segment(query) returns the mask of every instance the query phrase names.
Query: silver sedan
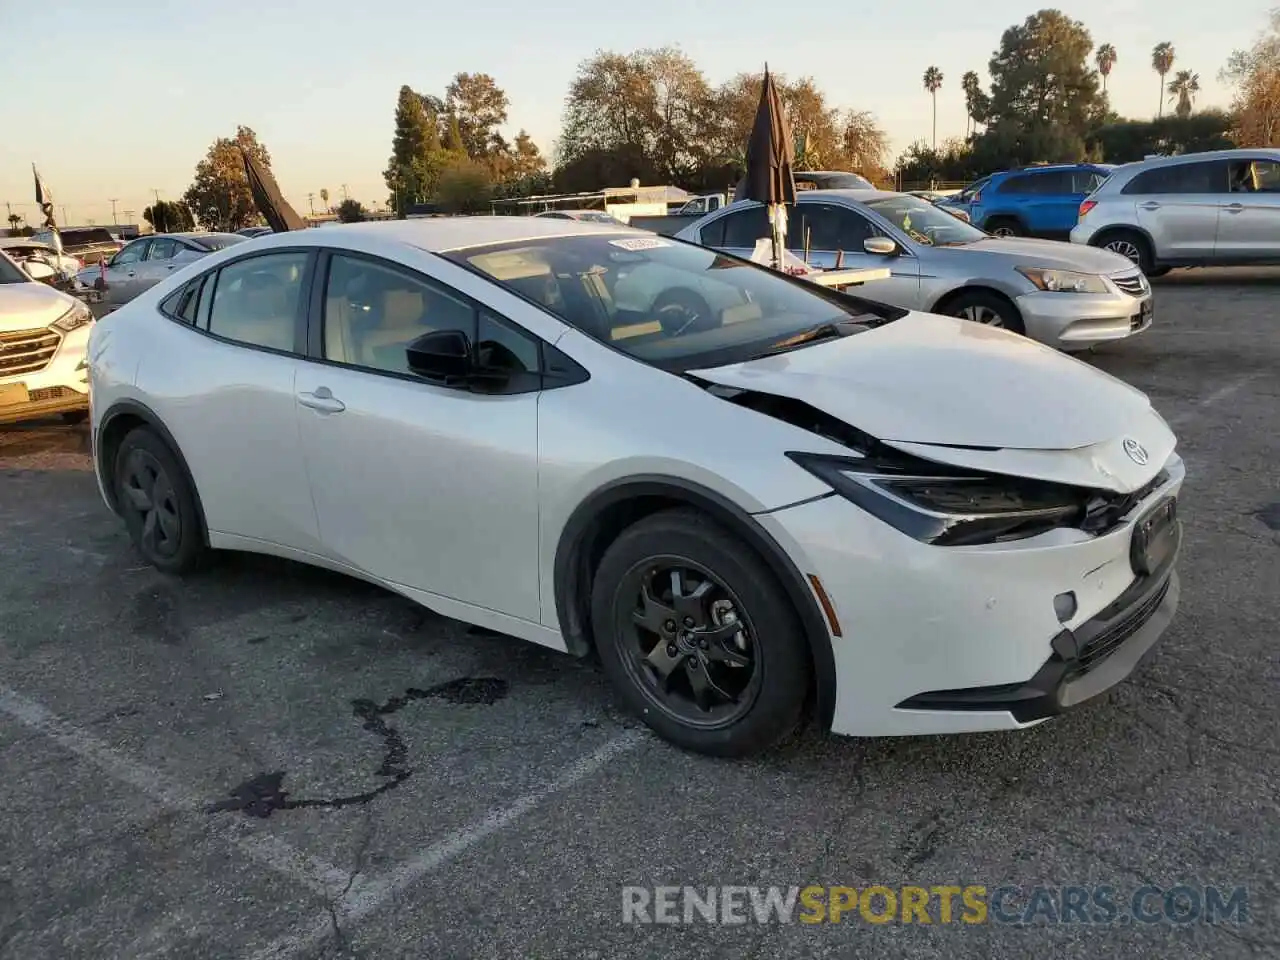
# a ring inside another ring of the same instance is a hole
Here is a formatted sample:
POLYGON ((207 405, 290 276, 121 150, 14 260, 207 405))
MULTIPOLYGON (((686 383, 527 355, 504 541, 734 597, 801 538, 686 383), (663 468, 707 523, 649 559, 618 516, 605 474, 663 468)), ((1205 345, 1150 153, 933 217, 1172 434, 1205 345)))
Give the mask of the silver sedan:
POLYGON ((104 302, 112 306, 119 306, 130 301, 181 268, 216 251, 248 239, 238 234, 224 233, 176 233, 150 235, 138 238, 124 247, 107 262, 83 268, 76 277, 79 286, 104 290, 104 302))
MULTIPOLYGON (((955 316, 1017 332, 1061 350, 1082 350, 1104 342, 1127 338, 1148 328, 1152 321, 1152 293, 1146 278, 1130 261, 1112 252, 1047 240, 992 237, 920 198, 905 194, 872 190, 802 191, 788 219, 788 247, 821 268, 890 268, 890 278, 868 282, 857 289, 858 295, 904 308, 955 316)), ((769 231, 765 207, 742 201, 699 220, 677 233, 678 238, 746 257, 769 231)))

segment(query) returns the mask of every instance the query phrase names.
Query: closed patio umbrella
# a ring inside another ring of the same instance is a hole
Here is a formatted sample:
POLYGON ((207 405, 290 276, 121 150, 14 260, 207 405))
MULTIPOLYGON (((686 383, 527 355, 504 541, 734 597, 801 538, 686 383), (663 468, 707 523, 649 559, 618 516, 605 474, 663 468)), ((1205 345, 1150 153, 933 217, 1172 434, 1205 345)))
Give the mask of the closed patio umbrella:
POLYGON ((746 172, 734 198, 752 200, 768 205, 773 245, 773 269, 780 269, 786 234, 786 218, 785 205, 796 203, 796 190, 793 174, 794 148, 791 134, 779 94, 766 65, 760 100, 746 151, 746 172))
POLYGON ((285 200, 270 170, 262 166, 248 151, 240 147, 246 174, 255 205, 274 232, 284 232, 306 229, 307 224, 285 200))

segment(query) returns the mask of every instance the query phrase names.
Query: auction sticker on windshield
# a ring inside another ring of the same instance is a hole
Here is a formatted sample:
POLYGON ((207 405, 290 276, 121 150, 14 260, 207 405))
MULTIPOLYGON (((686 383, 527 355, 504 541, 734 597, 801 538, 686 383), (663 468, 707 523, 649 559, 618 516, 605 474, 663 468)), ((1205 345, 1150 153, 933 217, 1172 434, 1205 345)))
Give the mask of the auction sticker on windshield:
POLYGON ((641 238, 628 238, 609 241, 612 245, 625 250, 634 251, 652 249, 670 246, 670 242, 661 239, 641 238))

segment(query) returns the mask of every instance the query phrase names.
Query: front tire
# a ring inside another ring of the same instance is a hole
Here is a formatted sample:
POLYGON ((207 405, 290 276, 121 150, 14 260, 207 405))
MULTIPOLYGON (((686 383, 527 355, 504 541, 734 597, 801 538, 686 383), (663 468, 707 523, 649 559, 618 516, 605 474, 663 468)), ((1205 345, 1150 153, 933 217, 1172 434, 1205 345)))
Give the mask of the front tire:
POLYGON ((961 294, 946 303, 945 307, 938 312, 988 326, 998 327, 1020 334, 1026 334, 1021 316, 1011 302, 997 295, 980 290, 971 290, 961 294))
POLYGON ((113 473, 115 498, 135 547, 146 561, 163 572, 178 575, 194 571, 202 565, 209 554, 194 489, 173 452, 157 434, 145 427, 138 427, 125 436, 117 451, 113 473))
POLYGON ((791 734, 799 724, 809 688, 810 659, 800 620, 784 591, 764 562, 744 543, 696 510, 676 509, 649 516, 625 530, 606 551, 596 571, 591 600, 593 629, 601 665, 627 706, 663 738, 690 751, 722 757, 744 757, 769 748, 791 734))
POLYGON ((1127 230, 1120 230, 1106 233, 1096 242, 1099 247, 1124 256, 1137 266, 1145 275, 1150 276, 1156 268, 1151 245, 1144 236, 1136 232, 1127 230))
POLYGON ((1026 231, 1018 220, 1008 217, 997 217, 990 220, 985 230, 993 236, 1003 238, 1009 238, 1025 236, 1026 231))

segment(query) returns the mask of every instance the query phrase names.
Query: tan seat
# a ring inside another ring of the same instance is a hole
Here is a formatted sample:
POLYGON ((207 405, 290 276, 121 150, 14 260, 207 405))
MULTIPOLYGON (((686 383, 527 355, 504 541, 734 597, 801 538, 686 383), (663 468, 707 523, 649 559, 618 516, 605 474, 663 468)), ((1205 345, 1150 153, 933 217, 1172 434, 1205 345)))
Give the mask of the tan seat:
POLYGON ((348 300, 344 297, 330 297, 326 299, 324 318, 325 344, 325 357, 330 360, 341 362, 354 362, 356 358, 355 341, 351 328, 350 307, 348 300))
MULTIPOLYGON (((393 289, 385 292, 382 299, 381 322, 378 327, 366 332, 360 337, 361 363, 366 366, 385 367, 385 359, 379 364, 379 357, 385 358, 387 347, 405 346, 433 328, 426 324, 427 300, 421 290, 403 289, 393 289)), ((396 369, 407 369, 407 358, 400 356, 396 369)))

